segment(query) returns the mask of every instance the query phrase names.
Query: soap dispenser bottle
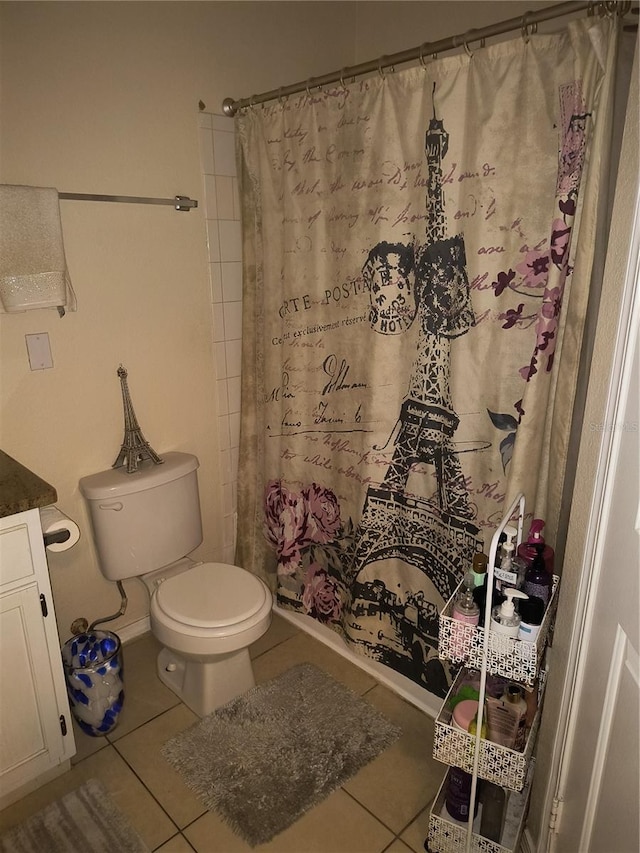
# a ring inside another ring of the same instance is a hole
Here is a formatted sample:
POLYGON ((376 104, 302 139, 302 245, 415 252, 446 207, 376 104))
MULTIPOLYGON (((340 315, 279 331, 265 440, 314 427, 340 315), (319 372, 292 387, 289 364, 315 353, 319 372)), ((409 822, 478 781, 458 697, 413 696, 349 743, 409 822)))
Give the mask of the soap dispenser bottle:
POLYGON ((501 561, 499 567, 495 568, 494 575, 496 582, 496 587, 503 592, 505 588, 520 588, 523 586, 526 567, 523 561, 515 556, 515 539, 517 535, 517 531, 513 528, 506 526, 505 530, 507 537, 501 549, 501 561))
POLYGON ((503 589, 506 600, 492 609, 491 630, 497 633, 508 637, 517 638, 519 633, 521 618, 514 605, 513 598, 522 599, 527 599, 528 595, 516 589, 503 589))

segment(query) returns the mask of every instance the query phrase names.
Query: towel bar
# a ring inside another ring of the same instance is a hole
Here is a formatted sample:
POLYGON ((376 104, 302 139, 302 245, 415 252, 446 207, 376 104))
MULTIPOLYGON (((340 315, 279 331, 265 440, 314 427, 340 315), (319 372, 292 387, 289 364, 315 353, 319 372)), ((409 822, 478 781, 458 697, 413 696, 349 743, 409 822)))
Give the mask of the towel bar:
POLYGON ((170 205, 179 211, 187 211, 198 206, 198 201, 185 196, 176 195, 174 198, 156 198, 124 196, 91 194, 67 193, 59 192, 58 195, 59 199, 94 201, 164 205, 170 205))

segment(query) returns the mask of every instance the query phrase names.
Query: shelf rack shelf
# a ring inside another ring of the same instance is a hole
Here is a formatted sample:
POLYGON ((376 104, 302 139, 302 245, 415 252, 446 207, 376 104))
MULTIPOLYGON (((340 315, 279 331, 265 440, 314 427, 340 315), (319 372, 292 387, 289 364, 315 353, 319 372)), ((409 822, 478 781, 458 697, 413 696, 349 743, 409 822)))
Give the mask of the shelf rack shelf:
POLYGON ((471 669, 481 669, 483 662, 485 643, 485 636, 488 632, 487 656, 486 667, 487 673, 500 676, 532 687, 538 674, 557 606, 557 593, 559 578, 554 575, 552 594, 548 605, 535 643, 503 636, 479 627, 465 624, 453 618, 452 613, 454 604, 463 584, 461 583, 447 603, 439 618, 439 657, 455 663, 463 663, 471 669))
POLYGON ((473 822, 470 845, 468 847, 468 825, 452 819, 446 811, 445 802, 446 776, 432 807, 429 820, 428 849, 431 853, 458 853, 462 850, 468 850, 472 853, 513 853, 517 848, 525 824, 534 769, 534 760, 529 766, 525 785, 520 793, 511 793, 507 803, 504 829, 499 843, 480 836, 481 806, 473 822))
MULTIPOLYGON (((480 738, 480 756, 478 764, 478 777, 499 786, 518 792, 523 790, 526 782, 528 767, 531 760, 541 716, 544 681, 544 670, 541 674, 542 687, 538 692, 538 707, 523 752, 511 749, 484 738, 480 738)), ((453 727, 452 722, 451 699, 457 693, 463 673, 461 672, 456 679, 449 692, 440 713, 435 722, 435 727, 433 757, 445 764, 458 766, 469 774, 473 772, 476 737, 453 727)))

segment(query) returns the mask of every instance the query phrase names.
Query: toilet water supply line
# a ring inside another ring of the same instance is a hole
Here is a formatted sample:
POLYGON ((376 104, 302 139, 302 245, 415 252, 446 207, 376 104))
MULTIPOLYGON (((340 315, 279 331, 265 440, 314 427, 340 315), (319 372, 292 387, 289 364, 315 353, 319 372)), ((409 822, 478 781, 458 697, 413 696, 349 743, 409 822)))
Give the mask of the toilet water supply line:
POLYGON ((94 630, 96 626, 107 622, 112 621, 125 614, 128 603, 128 599, 121 581, 117 579, 116 583, 121 595, 121 600, 120 609, 115 613, 109 616, 103 617, 95 620, 89 625, 85 618, 78 619, 73 622, 71 628, 72 634, 75 636, 94 630))
POLYGON ((125 614, 127 608, 128 600, 122 582, 118 579, 116 582, 121 595, 121 602, 119 611, 111 615, 96 620, 89 626, 89 630, 94 630, 95 626, 110 621, 112 621, 125 614))

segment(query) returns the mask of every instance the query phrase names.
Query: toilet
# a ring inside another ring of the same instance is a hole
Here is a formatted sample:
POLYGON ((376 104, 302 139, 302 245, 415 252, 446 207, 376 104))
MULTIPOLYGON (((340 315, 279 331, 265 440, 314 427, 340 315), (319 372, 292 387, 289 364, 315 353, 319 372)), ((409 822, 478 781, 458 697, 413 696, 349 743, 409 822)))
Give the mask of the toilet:
POLYGON ((238 566, 213 562, 195 562, 187 556, 203 541, 197 478, 198 458, 188 453, 167 452, 161 465, 144 460, 131 475, 121 466, 82 478, 78 484, 88 506, 101 573, 110 581, 139 577, 149 590, 151 630, 163 647, 158 657, 158 675, 161 681, 198 715, 203 716, 253 687, 255 683, 248 647, 265 633, 271 622, 272 594, 262 580, 238 566))

